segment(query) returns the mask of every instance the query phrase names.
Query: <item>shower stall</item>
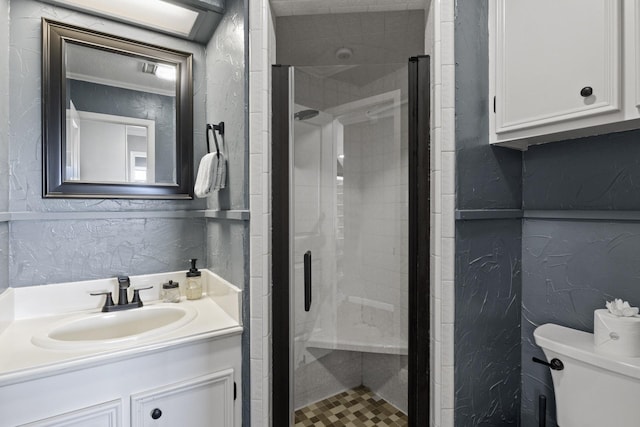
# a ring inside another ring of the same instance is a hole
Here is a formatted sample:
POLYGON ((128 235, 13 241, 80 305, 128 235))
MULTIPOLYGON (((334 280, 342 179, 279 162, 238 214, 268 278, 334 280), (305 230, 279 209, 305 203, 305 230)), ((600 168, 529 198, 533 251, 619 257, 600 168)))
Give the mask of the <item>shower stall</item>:
POLYGON ((351 420, 368 421, 385 425, 425 425, 428 421, 429 343, 429 57, 413 57, 406 64, 362 65, 360 70, 350 69, 352 73, 379 76, 345 95, 342 87, 326 80, 328 70, 318 67, 273 66, 273 331, 274 425, 343 425, 351 420))

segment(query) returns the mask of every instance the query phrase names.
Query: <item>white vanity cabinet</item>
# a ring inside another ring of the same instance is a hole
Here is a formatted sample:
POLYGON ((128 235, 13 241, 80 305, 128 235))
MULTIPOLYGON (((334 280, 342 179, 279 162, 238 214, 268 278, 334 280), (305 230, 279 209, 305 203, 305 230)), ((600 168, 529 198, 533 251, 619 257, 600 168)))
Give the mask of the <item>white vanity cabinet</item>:
POLYGON ((638 69, 636 61, 638 17, 634 0, 490 0, 489 19, 490 73, 490 142, 524 150, 530 145, 640 127, 638 69))
POLYGON ((61 371, 57 374, 0 386, 0 426, 48 427, 171 427, 179 426, 198 427, 239 427, 241 423, 240 376, 241 368, 240 334, 229 337, 203 340, 182 345, 173 345, 168 348, 148 349, 141 354, 134 352, 91 362, 91 366, 61 371))

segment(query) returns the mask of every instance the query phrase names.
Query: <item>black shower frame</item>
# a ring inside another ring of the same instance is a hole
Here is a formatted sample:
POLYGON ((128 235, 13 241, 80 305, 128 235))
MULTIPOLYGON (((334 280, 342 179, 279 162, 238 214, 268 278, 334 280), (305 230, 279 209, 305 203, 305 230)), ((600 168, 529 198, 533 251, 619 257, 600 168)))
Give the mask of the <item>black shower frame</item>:
MULTIPOLYGON (((409 271, 408 284, 409 292, 408 405, 409 427, 416 427, 430 424, 430 227, 430 56, 417 56, 409 58, 409 106, 409 201, 409 271)), ((273 65, 272 70, 272 205, 273 213, 272 228, 272 426, 290 426, 292 421, 289 396, 292 385, 290 374, 290 308, 289 257, 290 251, 289 178, 289 132, 290 128, 289 93, 289 65, 273 65)))

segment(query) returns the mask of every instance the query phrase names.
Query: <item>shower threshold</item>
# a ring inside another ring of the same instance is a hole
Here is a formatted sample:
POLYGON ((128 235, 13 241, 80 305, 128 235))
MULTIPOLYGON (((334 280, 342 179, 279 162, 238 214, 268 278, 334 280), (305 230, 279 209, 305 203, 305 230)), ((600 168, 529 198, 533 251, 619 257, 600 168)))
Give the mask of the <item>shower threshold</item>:
POLYGON ((408 425, 407 415, 383 399, 378 397, 365 386, 359 386, 312 404, 300 409, 295 412, 295 427, 349 427, 404 426, 408 425))

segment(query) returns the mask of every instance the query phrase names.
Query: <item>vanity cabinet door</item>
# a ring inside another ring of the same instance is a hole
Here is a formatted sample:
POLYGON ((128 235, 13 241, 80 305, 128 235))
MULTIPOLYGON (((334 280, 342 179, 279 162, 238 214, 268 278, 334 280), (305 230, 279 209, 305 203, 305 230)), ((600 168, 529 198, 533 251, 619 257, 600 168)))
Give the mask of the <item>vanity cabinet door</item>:
POLYGON ((232 427, 234 410, 234 386, 233 382, 234 370, 230 369, 205 376, 132 395, 131 400, 131 427, 171 427, 178 426, 201 427, 232 427))
POLYGON ((120 399, 80 409, 26 424, 22 424, 18 427, 122 427, 122 404, 120 399))
POLYGON ((621 52, 623 29, 621 0, 493 0, 490 27, 492 42, 492 99, 494 114, 492 142, 498 142, 513 135, 521 138, 556 133, 590 125, 618 121, 623 118, 621 95, 623 65, 621 52))

